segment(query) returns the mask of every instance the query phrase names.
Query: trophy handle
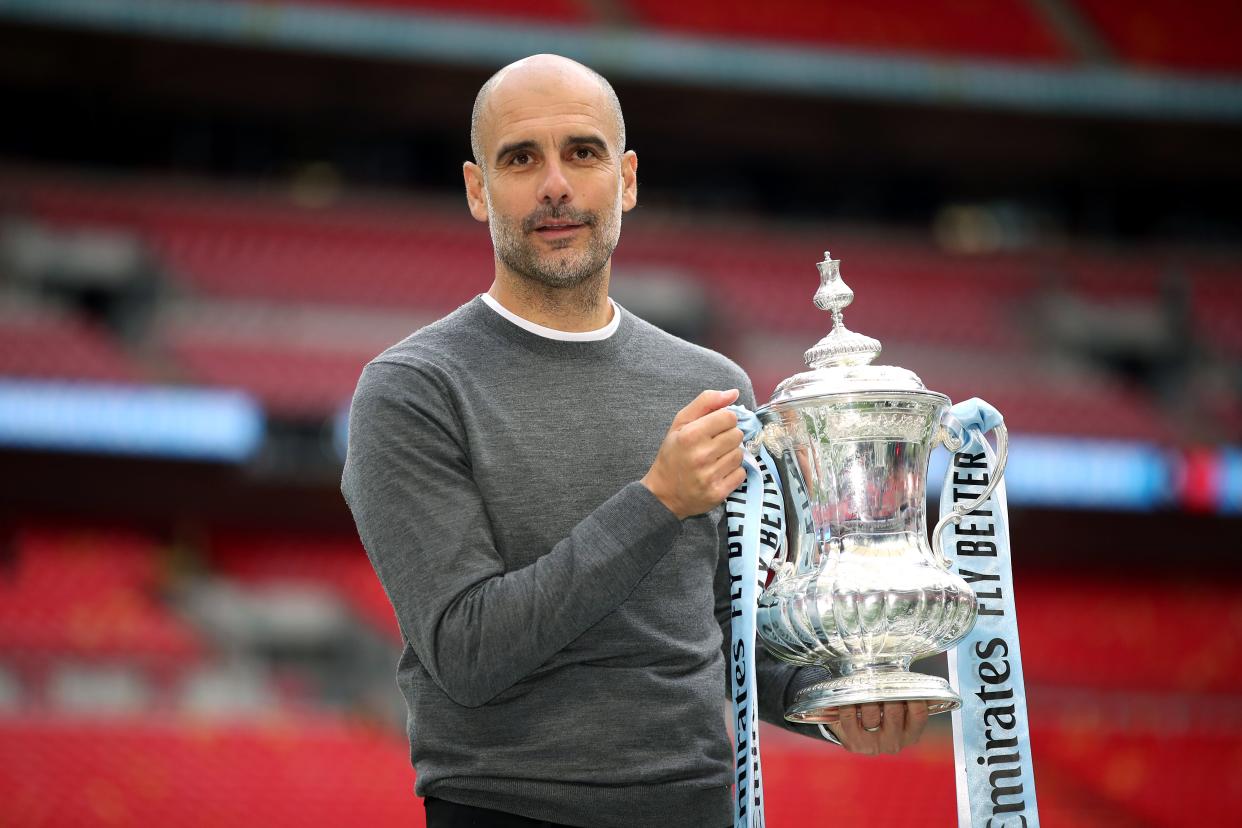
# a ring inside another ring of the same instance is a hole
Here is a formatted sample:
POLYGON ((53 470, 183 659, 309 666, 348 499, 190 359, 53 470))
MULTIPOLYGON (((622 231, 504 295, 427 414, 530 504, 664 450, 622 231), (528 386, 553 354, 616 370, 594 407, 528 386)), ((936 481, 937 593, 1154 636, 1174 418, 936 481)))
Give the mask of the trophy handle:
MULTIPOLYGON (((1007 430, 1002 422, 992 429, 996 435, 996 464, 982 493, 973 501, 963 504, 954 504, 951 512, 943 517, 934 527, 932 535, 932 545, 933 553, 941 567, 947 570, 951 569, 951 562, 944 554, 941 542, 942 532, 948 524, 959 525, 965 515, 981 506, 988 498, 1002 479, 1007 460, 1007 430)), ((942 426, 940 437, 947 450, 957 452, 967 441, 957 438, 952 430, 942 426)), ((975 429, 981 440, 986 439, 975 429)), ((953 417, 950 413, 945 417, 953 417)))

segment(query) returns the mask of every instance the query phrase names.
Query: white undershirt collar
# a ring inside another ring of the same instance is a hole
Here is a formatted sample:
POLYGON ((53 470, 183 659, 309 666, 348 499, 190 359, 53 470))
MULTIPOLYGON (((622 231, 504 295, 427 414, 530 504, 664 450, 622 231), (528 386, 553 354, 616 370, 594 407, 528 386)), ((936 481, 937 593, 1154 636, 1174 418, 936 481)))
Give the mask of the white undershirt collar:
POLYGON ((574 342, 597 341, 607 339, 617 331, 620 323, 620 308, 609 298, 612 314, 608 324, 596 330, 581 332, 567 332, 543 326, 519 316, 503 306, 488 293, 482 293, 481 300, 500 315, 514 324, 534 334, 549 339, 574 342))

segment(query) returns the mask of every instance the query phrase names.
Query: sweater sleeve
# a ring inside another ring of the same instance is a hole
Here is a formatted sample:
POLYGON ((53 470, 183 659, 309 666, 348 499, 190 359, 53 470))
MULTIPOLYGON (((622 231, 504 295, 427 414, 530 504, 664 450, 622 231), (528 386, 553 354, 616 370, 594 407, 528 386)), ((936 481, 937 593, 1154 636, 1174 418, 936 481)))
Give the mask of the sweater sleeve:
POLYGON ((351 406, 348 449, 341 487, 368 556, 394 608, 401 632, 431 677, 456 704, 479 707, 518 683, 618 606, 679 536, 682 524, 638 481, 627 485, 585 517, 552 549, 524 568, 507 572, 495 545, 483 499, 472 476, 465 435, 445 384, 435 371, 402 364, 374 362, 364 370, 351 406))

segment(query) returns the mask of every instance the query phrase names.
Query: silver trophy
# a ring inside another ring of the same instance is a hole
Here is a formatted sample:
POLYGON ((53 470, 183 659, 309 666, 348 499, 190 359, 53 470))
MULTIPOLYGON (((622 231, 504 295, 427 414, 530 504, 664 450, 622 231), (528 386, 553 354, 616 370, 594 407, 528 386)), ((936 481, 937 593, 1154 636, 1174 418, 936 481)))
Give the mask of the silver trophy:
POLYGON ((806 353, 807 371, 788 378, 777 387, 771 400, 756 412, 764 427, 759 438, 776 463, 784 494, 787 523, 785 544, 772 565, 771 581, 758 599, 757 632, 766 648, 777 657, 795 663, 828 667, 832 677, 798 691, 785 715, 792 722, 835 723, 840 705, 926 699, 932 714, 957 709, 962 700, 943 678, 910 671, 911 662, 948 649, 970 632, 976 619, 976 597, 970 586, 952 571, 940 551, 940 532, 985 501, 1002 476, 1008 440, 1003 426, 997 427, 997 469, 976 501, 962 503, 936 525, 929 545, 925 512, 929 454, 939 444, 955 452, 962 445, 946 428, 950 399, 926 388, 913 371, 870 364, 882 348, 877 340, 846 329, 841 311, 853 301, 853 292, 840 278, 838 261, 825 252, 815 304, 832 314, 833 330, 806 353))

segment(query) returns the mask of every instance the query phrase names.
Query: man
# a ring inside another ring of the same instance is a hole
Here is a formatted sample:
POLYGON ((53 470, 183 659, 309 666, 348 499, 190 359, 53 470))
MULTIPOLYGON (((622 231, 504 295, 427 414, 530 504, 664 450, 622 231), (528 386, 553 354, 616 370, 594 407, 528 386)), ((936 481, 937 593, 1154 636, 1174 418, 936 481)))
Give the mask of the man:
MULTIPOLYGON (((472 121, 473 162, 463 165, 469 211, 489 226, 496 258, 490 291, 382 353, 363 371, 352 407, 349 450, 342 485, 370 559, 395 608, 405 643, 397 678, 408 704, 411 752, 430 825, 723 826, 731 821, 731 753, 721 709, 725 684, 721 625, 728 625, 728 569, 723 549, 723 499, 744 479, 740 430, 727 404, 754 404, 747 377, 731 361, 649 326, 608 299, 611 255, 619 239, 621 215, 636 204, 636 155, 625 150, 624 123, 615 94, 603 77, 568 59, 541 54, 503 68, 479 92, 472 121)), ((927 710, 872 706, 858 714, 850 709, 836 733, 848 749, 866 753, 892 752, 920 737, 927 710)), ((785 702, 816 673, 764 659, 759 680, 763 718, 781 723, 785 702)))

